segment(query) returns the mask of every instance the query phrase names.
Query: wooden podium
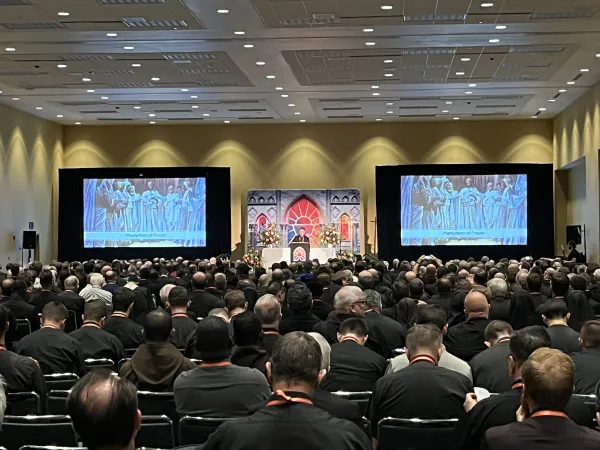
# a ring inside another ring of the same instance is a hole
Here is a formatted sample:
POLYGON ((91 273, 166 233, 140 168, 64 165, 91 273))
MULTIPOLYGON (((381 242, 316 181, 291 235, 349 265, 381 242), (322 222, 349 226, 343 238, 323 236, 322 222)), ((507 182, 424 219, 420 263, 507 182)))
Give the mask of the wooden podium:
POLYGON ((305 262, 310 260, 310 243, 290 243, 290 262, 305 262))

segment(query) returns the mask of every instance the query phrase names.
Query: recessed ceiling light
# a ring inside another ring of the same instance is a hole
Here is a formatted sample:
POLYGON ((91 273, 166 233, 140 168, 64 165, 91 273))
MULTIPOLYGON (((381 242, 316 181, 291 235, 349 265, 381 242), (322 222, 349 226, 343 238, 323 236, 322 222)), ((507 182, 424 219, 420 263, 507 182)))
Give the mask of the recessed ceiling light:
POLYGON ((484 2, 483 4, 482 2, 480 6, 483 8, 487 8, 495 6, 494 5, 494 3, 490 2, 484 2))
POLYGON ((281 97, 283 98, 287 98, 290 96, 287 94, 281 94, 281 97))
POLYGON ((192 109, 197 109, 200 107, 198 105, 194 105, 193 104, 192 109))
POLYGON ((382 119, 381 118, 377 118, 376 121, 382 121, 382 119))
POLYGON ((462 76, 466 74, 463 72, 456 72, 457 77, 458 76, 462 76))
POLYGON ((530 117, 533 119, 537 119, 539 117, 535 115, 530 117))
POLYGON ((460 118, 458 117, 454 117, 453 120, 460 120, 460 118))
POLYGON ((205 117, 209 117, 211 115, 208 113, 203 113, 202 115, 205 117))
POLYGON ((365 42, 365 45, 370 46, 374 46, 375 44, 375 42, 365 42))
POLYGON ((546 111, 546 108, 542 108, 544 107, 540 108, 539 107, 539 111, 546 111))
POLYGON ((85 82, 89 82, 92 80, 89 78, 84 78, 86 77, 82 78, 82 81, 85 82))
POLYGON ((383 75, 386 77, 392 77, 393 75, 393 73, 387 73, 383 75))
POLYGON ((372 28, 366 28, 362 30, 364 31, 362 32, 369 33, 374 31, 374 29, 372 28))
POLYGON ((283 87, 277 87, 275 88, 278 92, 279 91, 283 90, 283 87))
POLYGON ((36 107, 36 110, 41 110, 44 108, 42 107, 36 107))
POLYGON ((551 102, 555 102, 557 100, 553 99, 550 99, 547 101, 551 102))
POLYGON ((234 34, 237 35, 245 35, 245 31, 234 31, 234 34))
POLYGON ((289 106, 287 107, 295 107, 295 104, 291 103, 287 105, 289 106))
POLYGON ((503 30, 507 28, 505 25, 497 25, 495 28, 498 30, 503 30))
POLYGON ((393 111, 386 111, 387 114, 392 114, 395 112, 393 111))
POLYGON ((70 15, 70 13, 65 11, 62 11, 57 13, 59 16, 66 17, 70 15))
POLYGON ((589 69, 585 68, 584 69, 580 69, 580 72, 589 72, 589 69))
POLYGON ((473 93, 472 91, 465 91, 465 94, 469 95, 473 93))
POLYGON ((496 38, 491 38, 493 39, 489 39, 489 43, 498 43, 500 40, 496 38))
POLYGON ((152 77, 151 80, 152 81, 160 81, 160 78, 156 77, 152 77))
POLYGON ((155 114, 151 113, 147 114, 150 116, 148 117, 155 117, 155 114))
POLYGON ((300 115, 302 113, 298 112, 293 113, 296 115, 300 115))
POLYGON ((568 91, 565 89, 559 89, 558 92, 563 93, 568 91))
POLYGON ((372 84, 371 89, 379 89, 379 86, 377 85, 373 85, 372 84))
POLYGON ((443 110, 442 113, 449 113, 449 110, 443 110))
POLYGON ((257 61, 256 64, 258 66, 264 66, 266 63, 263 61, 257 61))
POLYGON ((378 92, 373 92, 372 95, 374 96, 378 96, 381 94, 378 92))
POLYGON ((392 10, 393 8, 393 6, 389 5, 382 5, 381 8, 383 10, 392 10))
POLYGON ((571 81, 567 82, 567 85, 574 85, 575 83, 575 81, 571 81))
POLYGON ((454 103, 451 101, 448 101, 444 102, 448 105, 450 105, 454 103))
POLYGON ((252 44, 246 44, 245 43, 244 48, 252 48, 255 46, 252 44))
POLYGON ((274 79, 276 78, 275 75, 267 75, 266 78, 269 79, 274 79))
POLYGON ((305 123, 307 121, 303 119, 300 120, 301 123, 305 123))
POLYGON ((59 118, 63 118, 63 115, 60 114, 55 117, 59 118))
POLYGON ((109 98, 110 97, 102 96, 101 99, 104 100, 108 100, 109 98))
POLYGON ((119 35, 116 33, 112 33, 113 32, 109 33, 106 33, 106 36, 109 37, 116 37, 119 35))
POLYGON ((393 63, 393 60, 389 59, 385 60, 384 61, 385 64, 389 64, 393 63))
POLYGON ((87 92, 88 93, 93 93, 96 91, 92 89, 88 89, 87 92))
POLYGON ((199 97, 196 95, 191 95, 190 98, 192 99, 196 99, 199 97))
POLYGON ((9 52, 13 52, 17 50, 13 47, 8 47, 4 49, 6 50, 5 51, 9 52))
POLYGON ((133 50, 136 48, 133 46, 126 46, 125 45, 124 50, 133 50))
POLYGON ((73 124, 77 125, 81 125, 81 122, 76 122, 73 124))
POLYGON ((151 124, 155 124, 157 122, 153 121, 148 122, 151 124))
POLYGON ((474 83, 470 83, 472 84, 468 84, 468 87, 475 87, 478 85, 474 83))
POLYGON ((17 101, 21 99, 18 97, 13 97, 12 100, 17 101))
POLYGON ((137 63, 134 63, 130 65, 133 67, 141 67, 141 64, 137 63))
POLYGON ((67 68, 67 65, 65 64, 59 64, 58 63, 57 68, 64 69, 62 68, 67 68))
POLYGON ((229 124, 231 122, 229 120, 225 120, 224 122, 225 124, 229 124))
POLYGON ((141 106, 134 106, 134 109, 138 110, 136 109, 141 109, 141 106))
POLYGON ((596 58, 600 58, 600 53, 598 53, 597 55, 596 53, 596 58))
POLYGON ((386 103, 386 106, 393 106, 394 105, 393 102, 390 102, 386 103))
POLYGON ((187 92, 190 90, 186 88, 181 88, 181 92, 187 92))
POLYGON ((461 58, 461 61, 464 62, 468 62, 472 59, 468 57, 463 57, 465 58, 461 58))
POLYGON ((228 14, 229 12, 229 10, 227 9, 219 9, 216 11, 220 14, 228 14))

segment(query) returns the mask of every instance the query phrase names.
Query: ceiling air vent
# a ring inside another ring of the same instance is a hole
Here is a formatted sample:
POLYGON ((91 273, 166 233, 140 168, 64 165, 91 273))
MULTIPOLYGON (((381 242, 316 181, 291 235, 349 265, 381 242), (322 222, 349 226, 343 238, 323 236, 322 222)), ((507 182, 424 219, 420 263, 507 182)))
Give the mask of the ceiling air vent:
POLYGON ((31 3, 27 0, 0 0, 0 7, 5 6, 18 6, 31 5, 31 3))
POLYGON ((28 23, 1 23, 0 26, 1 26, 8 30, 42 30, 59 29, 66 28, 64 25, 58 22, 32 22, 28 23))
POLYGON ((142 17, 127 17, 122 19, 122 22, 127 26, 131 28, 186 28, 187 24, 184 20, 148 20, 142 17))
POLYGON ((139 5, 160 4, 164 4, 166 0, 96 0, 98 4, 107 5, 139 5))

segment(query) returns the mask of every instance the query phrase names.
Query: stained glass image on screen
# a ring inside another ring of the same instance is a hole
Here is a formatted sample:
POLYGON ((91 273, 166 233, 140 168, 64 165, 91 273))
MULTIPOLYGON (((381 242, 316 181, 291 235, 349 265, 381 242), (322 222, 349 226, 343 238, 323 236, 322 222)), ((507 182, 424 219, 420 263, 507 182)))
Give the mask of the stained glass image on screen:
POLYGON ((506 175, 491 175, 421 176, 401 176, 401 244, 408 246, 437 245, 527 245, 527 175, 506 175))
POLYGON ((141 178, 139 179, 84 179, 84 248, 161 247, 206 247, 206 178, 141 178))

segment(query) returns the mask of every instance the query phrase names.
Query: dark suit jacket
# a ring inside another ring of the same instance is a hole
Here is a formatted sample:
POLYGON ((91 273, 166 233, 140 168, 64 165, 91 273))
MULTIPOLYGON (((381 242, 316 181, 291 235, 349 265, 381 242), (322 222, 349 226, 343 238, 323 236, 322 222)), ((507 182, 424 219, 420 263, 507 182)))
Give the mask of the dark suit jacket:
POLYGON ((310 242, 309 237, 305 235, 304 237, 297 235, 292 239, 291 243, 308 243, 310 242))
POLYGON ((472 370, 474 386, 484 388, 493 393, 505 392, 511 389, 511 380, 509 376, 507 367, 508 363, 509 349, 509 339, 498 343, 473 357, 469 363, 472 370))
POLYGON ((204 290, 200 289, 197 289, 192 291, 190 298, 190 305, 188 310, 194 313, 198 317, 205 318, 212 309, 219 308, 223 308, 225 305, 223 300, 204 290))
MULTIPOLYGON (((32 305, 25 302, 25 301, 13 299, 9 299, 1 303, 9 309, 14 315, 15 319, 28 319, 30 323, 32 332, 40 328, 40 319, 38 315, 35 311, 35 307, 32 305)), ((7 339, 9 341, 11 340, 8 336, 7 339)))
POLYGON ((369 336, 365 346, 387 359, 394 357, 394 350, 400 348, 404 348, 405 344, 406 330, 404 326, 390 318, 380 314, 375 311, 370 311, 365 314, 364 320, 368 327, 369 332, 369 336))
POLYGON ((475 319, 470 319, 460 324, 450 328, 444 338, 444 343, 448 352, 461 359, 468 362, 476 355, 487 348, 485 344, 484 333, 485 329, 490 322, 488 319, 479 318, 475 319))
POLYGON ((77 326, 81 328, 82 322, 82 316, 84 311, 85 299, 76 293, 72 291, 67 290, 62 293, 59 296, 62 302, 68 310, 74 311, 77 322, 77 326))
POLYGON ((489 320, 501 320, 507 322, 509 321, 509 313, 510 303, 508 298, 502 297, 493 297, 491 303, 489 313, 489 320))
POLYGON ((42 313, 44 306, 48 303, 55 301, 60 301, 60 297, 55 293, 51 291, 43 290, 32 293, 29 303, 35 307, 35 314, 42 313))

